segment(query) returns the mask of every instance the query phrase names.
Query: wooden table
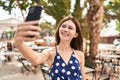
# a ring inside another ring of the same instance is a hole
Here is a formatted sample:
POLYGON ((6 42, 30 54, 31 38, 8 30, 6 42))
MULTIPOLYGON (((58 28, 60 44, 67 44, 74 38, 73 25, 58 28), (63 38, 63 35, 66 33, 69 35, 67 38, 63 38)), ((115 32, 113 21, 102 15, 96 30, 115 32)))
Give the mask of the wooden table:
POLYGON ((96 80, 96 70, 92 68, 86 67, 85 68, 85 74, 92 73, 93 75, 93 76, 92 80, 96 80))
POLYGON ((105 47, 103 48, 99 48, 98 50, 99 54, 102 53, 106 53, 104 54, 109 53, 113 54, 120 53, 120 49, 113 48, 109 48, 105 47))
POLYGON ((102 57, 103 59, 107 58, 112 59, 120 58, 120 55, 113 54, 105 53, 101 53, 96 56, 98 57, 102 57))
POLYGON ((111 67, 111 71, 109 72, 109 74, 114 73, 115 71, 114 71, 117 64, 119 64, 119 62, 118 62, 118 58, 120 58, 120 55, 116 55, 116 54, 102 53, 97 55, 97 57, 99 56, 99 57, 101 57, 101 65, 102 65, 102 68, 101 68, 101 75, 104 75, 105 72, 107 68, 107 67, 111 67), (107 64, 107 65, 106 64, 107 64), (111 72, 112 71, 112 72, 111 72))
POLYGON ((31 46, 33 47, 29 47, 38 52, 39 52, 43 51, 42 50, 50 48, 49 46, 31 46))

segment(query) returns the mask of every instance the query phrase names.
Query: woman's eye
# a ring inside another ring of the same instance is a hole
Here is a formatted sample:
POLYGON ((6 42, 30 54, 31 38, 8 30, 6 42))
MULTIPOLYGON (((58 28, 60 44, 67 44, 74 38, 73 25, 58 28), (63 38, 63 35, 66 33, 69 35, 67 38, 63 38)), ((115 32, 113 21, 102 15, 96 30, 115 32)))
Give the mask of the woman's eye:
MULTIPOLYGON (((68 26, 68 29, 73 30, 73 27, 72 26, 68 26)), ((66 28, 66 25, 63 25, 60 27, 65 28, 66 28)))
POLYGON ((68 28, 72 30, 74 28, 70 27, 68 28))
POLYGON ((62 28, 65 28, 67 26, 63 25, 62 24, 62 28))

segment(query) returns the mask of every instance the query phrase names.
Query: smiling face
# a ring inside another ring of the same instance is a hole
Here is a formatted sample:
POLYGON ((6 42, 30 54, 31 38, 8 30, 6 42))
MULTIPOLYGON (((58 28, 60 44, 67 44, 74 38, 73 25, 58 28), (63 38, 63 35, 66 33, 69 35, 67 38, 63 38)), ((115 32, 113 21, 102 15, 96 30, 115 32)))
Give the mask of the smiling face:
POLYGON ((61 25, 59 28, 59 35, 61 40, 70 40, 70 42, 73 38, 77 37, 76 28, 76 26, 72 20, 68 20, 66 21, 62 24, 61 25))
POLYGON ((61 41, 67 41, 65 42, 69 41, 70 42, 70 46, 74 49, 83 51, 81 50, 83 50, 83 42, 81 29, 79 21, 74 17, 70 16, 67 16, 62 19, 60 21, 57 25, 56 31, 55 34, 56 45, 59 45, 61 41))

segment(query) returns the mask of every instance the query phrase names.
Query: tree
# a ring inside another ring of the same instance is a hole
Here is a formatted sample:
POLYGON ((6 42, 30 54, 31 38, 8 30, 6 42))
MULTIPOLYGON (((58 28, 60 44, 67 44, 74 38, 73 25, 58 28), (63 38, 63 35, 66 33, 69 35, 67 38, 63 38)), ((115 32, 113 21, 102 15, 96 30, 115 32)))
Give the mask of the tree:
POLYGON ((117 26, 116 29, 119 33, 120 36, 120 21, 118 19, 116 22, 117 26))
POLYGON ((3 7, 5 10, 10 12, 12 8, 15 8, 16 6, 20 6, 19 7, 22 12, 26 11, 26 8, 30 5, 43 5, 43 7, 45 11, 45 13, 46 13, 51 16, 56 20, 56 25, 60 20, 61 18, 68 15, 72 15, 76 17, 77 17, 81 24, 82 29, 84 32, 84 37, 89 38, 90 40, 90 49, 89 54, 90 52, 90 56, 91 60, 93 55, 94 57, 97 53, 97 49, 99 48, 97 48, 99 40, 101 27, 102 25, 102 19, 105 22, 110 21, 110 19, 118 19, 120 22, 120 0, 110 0, 109 4, 104 6, 105 14, 104 18, 103 15, 103 4, 104 0, 84 0, 84 6, 80 6, 81 1, 83 1, 83 0, 76 0, 76 1, 73 12, 72 13, 70 12, 71 6, 71 0, 30 0, 32 1, 24 0, 10 0, 8 1, 8 0, 5 1, 1 0, 0 2, 0 6, 4 6, 3 7), (88 12, 84 15, 83 16, 83 12, 85 9, 89 9, 88 12), (9 5, 5 5, 6 3, 6 1, 9 3, 7 4, 9 5), (90 7, 87 6, 89 5, 90 7), (89 28, 89 33, 88 31, 89 28), (14 5, 15 4, 17 5, 14 5), (91 35, 88 35, 89 34, 91 35))
POLYGON ((89 1, 90 7, 88 11, 88 22, 90 33, 90 46, 89 55, 90 53, 89 57, 89 61, 92 61, 93 63, 93 57, 95 57, 98 52, 98 45, 100 37, 100 32, 102 24, 103 18, 103 10, 104 12, 103 7, 103 1, 97 0, 91 0, 89 1))
POLYGON ((47 0, 49 1, 43 0, 30 0, 32 1, 24 0, 21 1, 17 0, 11 0, 7 1, 9 0, 3 0, 5 1, 0 1, 0 6, 2 6, 4 10, 8 11, 11 15, 11 13, 13 8, 19 7, 19 8, 21 11, 21 13, 23 17, 23 19, 25 19, 24 15, 24 11, 25 13, 28 6, 29 7, 31 5, 42 5, 46 13, 51 16, 56 20, 56 23, 60 21, 60 19, 64 17, 65 16, 69 15, 70 13, 70 6, 71 8, 70 3, 71 5, 70 0, 47 0), (9 4, 6 4, 7 3, 9 4))
POLYGON ((43 5, 45 12, 46 13, 51 16, 56 20, 56 24, 65 16, 69 15, 70 13, 70 7, 71 9, 70 3, 71 5, 70 0, 48 0, 48 2, 44 1, 46 0, 41 0, 41 4, 43 5))
POLYGON ((81 28, 82 26, 83 36, 87 39, 89 39, 89 31, 87 25, 88 27, 87 20, 87 15, 86 14, 88 13, 84 14, 83 15, 83 11, 86 9, 87 11, 87 6, 88 0, 85 0, 83 5, 80 5, 81 1, 82 0, 76 0, 75 7, 74 5, 74 10, 72 14, 74 16, 79 20, 80 24, 81 28))
POLYGON ((41 37, 44 36, 45 33, 49 32, 50 34, 50 36, 54 34, 55 32, 55 26, 48 22, 42 22, 40 25, 41 29, 42 29, 41 33, 41 37))
POLYGON ((105 4, 104 12, 105 10, 104 14, 105 12, 104 17, 104 21, 106 24, 112 20, 116 21, 116 29, 119 33, 120 31, 120 24, 119 26, 120 18, 120 0, 110 0, 106 6, 105 4))
POLYGON ((106 6, 105 4, 104 12, 105 10, 104 14, 105 12, 104 17, 105 17, 104 20, 105 22, 109 22, 111 19, 115 19, 120 20, 120 0, 110 0, 106 6))
POLYGON ((27 7, 29 7, 31 5, 41 5, 40 1, 38 0, 30 0, 32 1, 24 0, 0 0, 0 7, 1 5, 3 9, 9 12, 9 14, 11 14, 13 9, 18 8, 20 9, 21 14, 23 18, 24 21, 25 17, 24 13, 26 13, 27 7))

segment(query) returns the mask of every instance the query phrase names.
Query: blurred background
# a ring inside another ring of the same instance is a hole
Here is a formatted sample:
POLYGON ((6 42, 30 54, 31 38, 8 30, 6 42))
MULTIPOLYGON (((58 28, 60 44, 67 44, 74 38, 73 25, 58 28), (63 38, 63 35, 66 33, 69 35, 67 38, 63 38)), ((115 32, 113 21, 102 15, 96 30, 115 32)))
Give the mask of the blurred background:
POLYGON ((96 64, 93 58, 95 58, 102 50, 102 52, 107 50, 107 54, 109 52, 117 54, 118 53, 120 54, 120 7, 120 0, 0 0, 0 51, 1 55, 3 52, 9 51, 13 51, 16 50, 14 46, 12 45, 14 41, 14 36, 18 23, 23 22, 25 19, 28 13, 28 10, 30 6, 42 6, 43 8, 42 14, 41 15, 39 27, 43 28, 42 29, 42 31, 40 33, 40 37, 34 41, 32 42, 27 42, 25 43, 36 50, 37 49, 42 49, 47 46, 48 47, 54 47, 56 42, 55 41, 54 35, 56 27, 59 21, 64 17, 69 15, 72 16, 76 17, 79 21, 82 29, 83 38, 84 38, 83 50, 85 54, 85 65, 87 66, 94 67, 93 64, 96 64))

